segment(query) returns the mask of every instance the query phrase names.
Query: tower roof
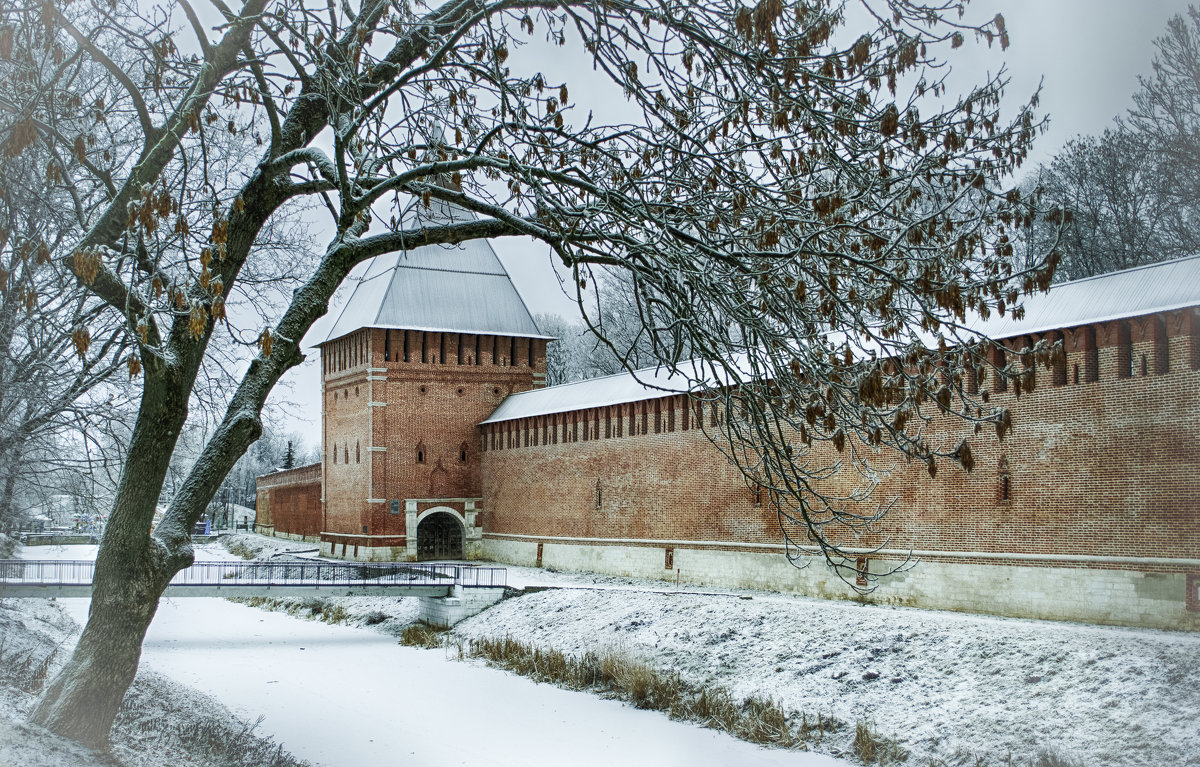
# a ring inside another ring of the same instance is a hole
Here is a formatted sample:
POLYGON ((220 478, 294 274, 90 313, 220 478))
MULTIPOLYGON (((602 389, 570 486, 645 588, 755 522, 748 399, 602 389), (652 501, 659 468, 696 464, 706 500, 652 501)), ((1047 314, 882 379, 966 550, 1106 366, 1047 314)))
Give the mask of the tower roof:
MULTIPOLYGON (((425 245, 405 251, 374 257, 355 269, 347 279, 354 284, 352 293, 322 343, 336 339, 365 327, 457 332, 526 337, 548 338, 539 329, 489 242, 485 239, 475 239, 456 245, 425 245)), ((416 201, 403 212, 402 225, 406 227, 476 220, 475 214, 455 204, 433 201, 428 209, 416 201)))

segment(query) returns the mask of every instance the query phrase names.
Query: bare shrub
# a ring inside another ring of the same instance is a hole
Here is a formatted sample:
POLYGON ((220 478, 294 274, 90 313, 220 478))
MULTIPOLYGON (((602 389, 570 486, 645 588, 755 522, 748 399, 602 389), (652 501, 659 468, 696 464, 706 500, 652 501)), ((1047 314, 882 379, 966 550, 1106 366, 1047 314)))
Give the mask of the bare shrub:
POLYGON ((165 714, 160 697, 135 686, 131 694, 123 701, 114 724, 114 732, 132 739, 125 746, 142 752, 150 742, 165 745, 168 751, 184 754, 210 767, 304 767, 307 763, 298 760, 269 737, 259 736, 254 732, 264 719, 260 716, 253 724, 237 719, 231 720, 206 714, 179 725, 165 714))

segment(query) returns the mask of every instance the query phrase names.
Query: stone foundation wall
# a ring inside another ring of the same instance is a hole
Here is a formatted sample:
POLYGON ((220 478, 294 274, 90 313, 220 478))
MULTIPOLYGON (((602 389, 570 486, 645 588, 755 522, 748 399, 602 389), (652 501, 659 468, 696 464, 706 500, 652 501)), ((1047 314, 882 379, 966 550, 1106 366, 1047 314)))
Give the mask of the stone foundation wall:
POLYGON ((497 588, 457 588, 452 596, 443 598, 421 597, 418 616, 418 620, 437 628, 450 628, 458 623, 483 611, 503 599, 505 590, 502 586, 497 588))
MULTIPOLYGON (((734 588, 754 588, 832 599, 855 600, 878 604, 994 614, 1012 617, 1072 621, 1181 630, 1200 630, 1200 612, 1187 609, 1187 572, 1143 572, 1133 569, 1106 569, 1073 562, 1027 564, 988 564, 947 561, 915 561, 906 569, 881 578, 875 591, 865 596, 857 594, 818 559, 813 561, 801 569, 788 563, 781 548, 754 551, 662 545, 626 545, 484 536, 483 552, 489 559, 513 565, 536 566, 541 543, 541 566, 562 570, 590 572, 734 588), (670 549, 671 569, 665 567, 670 549)), ((902 559, 872 559, 869 570, 876 573, 903 565, 902 559)), ((1193 582, 1200 571, 1200 561, 1191 564, 1193 582)))

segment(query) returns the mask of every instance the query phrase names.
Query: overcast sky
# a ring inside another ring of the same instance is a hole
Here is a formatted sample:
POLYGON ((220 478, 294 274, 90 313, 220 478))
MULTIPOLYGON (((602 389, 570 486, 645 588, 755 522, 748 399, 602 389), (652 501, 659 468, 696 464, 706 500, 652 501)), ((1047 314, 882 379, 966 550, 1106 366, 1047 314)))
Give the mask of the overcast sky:
MULTIPOLYGON (((1075 136, 1099 133, 1129 107, 1140 76, 1150 74, 1154 39, 1162 34, 1171 15, 1187 13, 1187 0, 974 0, 968 8, 972 18, 989 18, 998 12, 1004 15, 1012 44, 1002 55, 998 45, 989 50, 985 43, 970 40, 950 59, 956 70, 953 83, 977 82, 1006 64, 1011 81, 1008 91, 1011 115, 1016 105, 1027 100, 1042 82, 1041 111, 1050 117, 1049 131, 1039 139, 1026 170, 1050 158, 1075 136)), ((506 238, 495 243, 495 248, 532 313, 552 312, 570 316, 573 306, 562 293, 546 247, 527 240, 506 238)), ((320 444, 320 380, 316 349, 308 351, 309 360, 287 376, 272 401, 296 403, 288 407, 288 430, 302 432, 309 448, 320 444)), ((549 74, 583 66, 586 61, 579 52, 528 49, 525 55, 548 62, 542 65, 549 74)), ((324 323, 318 323, 308 340, 321 340, 324 323)))

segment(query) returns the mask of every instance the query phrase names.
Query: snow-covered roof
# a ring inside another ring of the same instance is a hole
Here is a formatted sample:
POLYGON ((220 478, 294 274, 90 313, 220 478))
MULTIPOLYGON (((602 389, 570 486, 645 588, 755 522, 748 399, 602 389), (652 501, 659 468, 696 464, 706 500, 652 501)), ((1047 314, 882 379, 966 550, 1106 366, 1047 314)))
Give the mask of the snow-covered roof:
MULTIPOLYGON (((1200 305, 1200 255, 1148 265, 1055 285, 1048 292, 1022 298, 1025 314, 1021 321, 1013 321, 1011 314, 972 324, 971 329, 998 339, 1138 316, 1200 305)), ((678 374, 673 377, 665 370, 658 368, 647 369, 518 393, 507 397, 482 424, 626 403, 680 394, 689 391, 689 377, 678 374)), ((698 366, 690 381, 712 380, 713 373, 704 374, 698 366)))
POLYGON ((664 368, 647 368, 631 373, 623 373, 514 394, 507 397, 483 423, 499 422, 552 413, 573 411, 671 396, 689 391, 689 380, 681 374, 672 375, 664 368))
POLYGON ((1139 316, 1200 305, 1200 255, 1136 267, 1120 271, 1053 285, 1048 292, 1021 298, 1025 316, 1019 321, 1013 320, 1010 313, 1003 317, 994 315, 987 320, 971 324, 971 329, 991 338, 1005 338, 1139 316))
MULTIPOLYGON (((347 281, 355 284, 352 294, 324 340, 328 342, 365 327, 457 332, 544 338, 492 247, 486 239, 475 239, 456 245, 425 245, 406 251, 378 256, 364 263, 351 274, 347 281)), ((405 228, 426 224, 438 225, 477 219, 473 213, 456 205, 434 201, 428 209, 419 203, 411 204, 401 217, 405 228)))

